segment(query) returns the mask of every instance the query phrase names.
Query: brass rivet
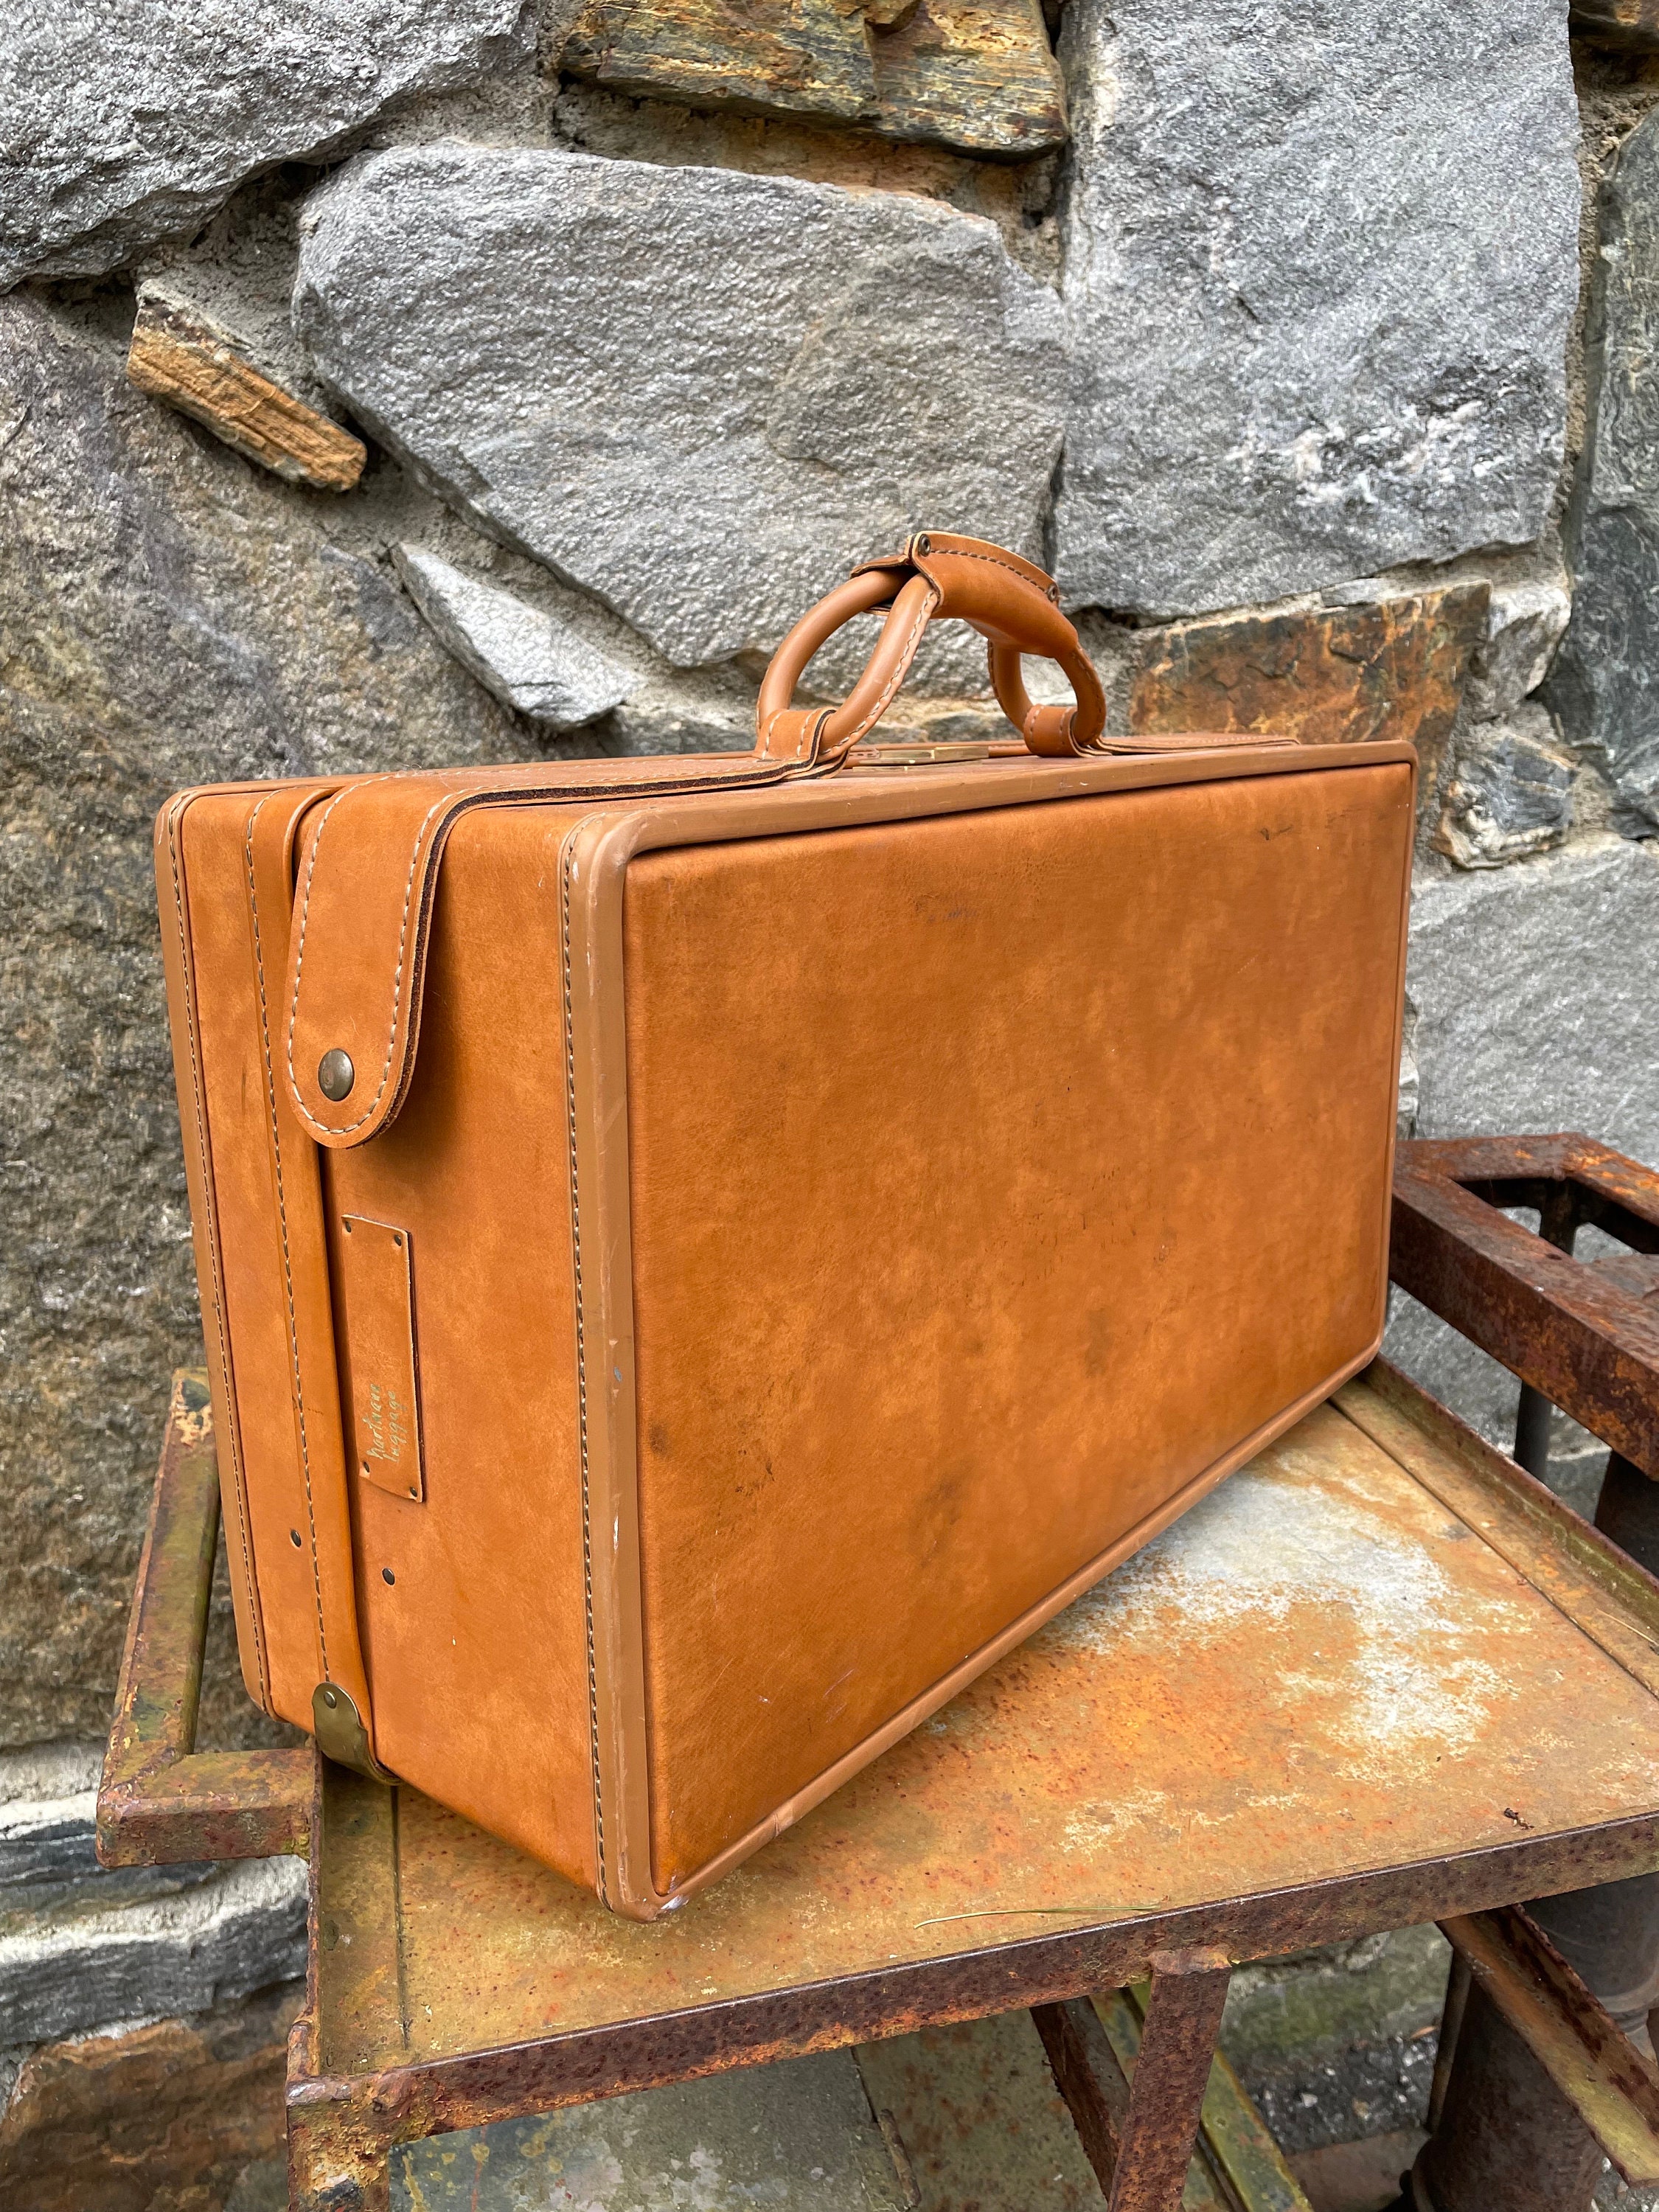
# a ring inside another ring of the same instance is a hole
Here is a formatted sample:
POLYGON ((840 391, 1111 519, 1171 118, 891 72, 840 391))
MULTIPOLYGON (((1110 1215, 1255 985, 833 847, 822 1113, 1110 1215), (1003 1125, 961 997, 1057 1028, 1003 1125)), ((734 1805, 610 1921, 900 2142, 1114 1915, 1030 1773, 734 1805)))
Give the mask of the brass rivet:
POLYGON ((324 1704, 331 1711, 337 1708, 337 1696, 332 1689, 325 1689, 323 1694, 324 1704))
POLYGON ((404 1240, 401 1234, 394 1232, 394 1247, 399 1249, 403 1248, 404 1240))
POLYGON ((301 1547, 302 1541, 300 1533, 297 1529, 291 1529, 290 1534, 292 1544, 297 1548, 301 1547))
POLYGON ((350 1093, 355 1079, 355 1070, 351 1059, 343 1048, 336 1048, 326 1052, 319 1060, 317 1074, 318 1084, 325 1097, 335 1103, 343 1101, 350 1093))
POLYGON ((363 1477, 372 1479, 370 1467, 368 1460, 363 1460, 361 1464, 361 1473, 363 1477))
POLYGON ((389 1568, 382 1568, 381 1572, 383 1581, 389 1586, 394 1585, 396 1578, 393 1571, 389 1568))
POLYGON ((915 550, 918 555, 923 556, 930 555, 933 550, 933 544, 930 537, 924 533, 918 535, 915 540, 915 550))

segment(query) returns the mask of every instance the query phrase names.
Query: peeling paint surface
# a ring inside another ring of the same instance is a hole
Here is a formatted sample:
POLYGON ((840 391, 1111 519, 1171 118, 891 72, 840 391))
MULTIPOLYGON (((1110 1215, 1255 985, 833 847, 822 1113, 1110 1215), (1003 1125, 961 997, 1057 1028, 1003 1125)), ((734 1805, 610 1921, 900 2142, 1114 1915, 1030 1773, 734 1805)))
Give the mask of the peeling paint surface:
MULTIPOLYGON (((397 1823, 356 1820, 336 1852, 398 1850, 408 2038, 341 1950, 325 1954, 321 2021, 325 2065, 341 2071, 517 2040, 1063 1929, 1496 1846, 1653 1810, 1659 1800, 1659 1657, 1630 1673, 1519 1570, 1522 1540, 1504 1524, 1468 1525, 1334 1405, 1319 1410, 792 1831, 665 1921, 635 1926, 410 1790, 397 1823)), ((1529 1571, 1559 1595, 1546 1561, 1529 1571)))
MULTIPOLYGON (((1332 1771, 1364 1780, 1387 1778, 1403 1754, 1437 1759, 1475 1745, 1491 1719, 1520 1693, 1486 1656, 1493 1632, 1525 1635, 1528 1609, 1520 1591, 1510 1600, 1497 1593, 1475 1620, 1464 1619, 1462 1589, 1425 1543, 1390 1525, 1389 1486, 1369 1465, 1353 1468, 1341 1490, 1321 1486, 1319 1456, 1287 1444, 1204 1500, 1154 1544, 1063 1614, 1053 1629, 1057 1640, 1117 1662, 1142 1653, 1149 1662, 1175 1638, 1221 1641, 1252 1627, 1305 1644, 1305 1663, 1287 1659, 1273 1687, 1273 1705, 1294 1715, 1307 1698, 1346 1708, 1347 1749, 1336 1751, 1332 1771), (1351 1638, 1353 1665, 1337 1674, 1322 1667, 1323 1642, 1335 1650, 1351 1638)), ((1120 1826, 1133 1801, 1117 1808, 1120 1826)))

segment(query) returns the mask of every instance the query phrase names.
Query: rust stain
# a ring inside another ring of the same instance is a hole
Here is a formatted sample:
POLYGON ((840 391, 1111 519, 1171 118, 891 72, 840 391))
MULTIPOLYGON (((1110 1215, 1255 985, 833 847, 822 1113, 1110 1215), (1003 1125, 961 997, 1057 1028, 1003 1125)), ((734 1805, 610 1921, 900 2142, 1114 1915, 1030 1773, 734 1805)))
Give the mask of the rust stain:
MULTIPOLYGON (((571 1887, 410 1790, 401 1793, 398 1875, 404 1937, 402 2019, 337 1949, 320 1961, 321 2064, 332 2073, 400 2064, 945 1957, 967 1940, 952 1915, 981 1914, 975 1945, 1027 1942, 1035 1928, 1114 1921, 1514 1843, 1517 1814, 1540 1837, 1650 1813, 1659 1803, 1659 1703, 1546 1595, 1338 1409, 1326 1406, 812 1815, 720 1886, 649 1927, 618 1921, 571 1887)), ((392 1848, 386 1823, 377 1837, 338 1850, 392 1848)))
POLYGON ((210 1393, 205 1371, 181 1369, 173 1375, 167 1420, 180 1449, 192 1450, 210 1443, 212 1434, 212 1418, 210 1393))
POLYGON ((118 1682, 115 1711, 97 1800, 97 1851, 104 1866, 142 1865, 306 1852, 310 1828, 313 1763, 309 1751, 195 1752, 194 1743, 208 1607, 219 1526, 218 1475, 206 1378, 199 1370, 179 1370, 173 1378, 170 1409, 118 1682))
POLYGON ((1456 714, 1473 651, 1483 635, 1489 588, 1481 583, 1384 599, 1365 605, 1267 615, 1228 615, 1177 623, 1143 634, 1131 696, 1129 727, 1136 733, 1158 734, 1198 729, 1292 736, 1306 744, 1403 738, 1427 750, 1443 743, 1456 714))

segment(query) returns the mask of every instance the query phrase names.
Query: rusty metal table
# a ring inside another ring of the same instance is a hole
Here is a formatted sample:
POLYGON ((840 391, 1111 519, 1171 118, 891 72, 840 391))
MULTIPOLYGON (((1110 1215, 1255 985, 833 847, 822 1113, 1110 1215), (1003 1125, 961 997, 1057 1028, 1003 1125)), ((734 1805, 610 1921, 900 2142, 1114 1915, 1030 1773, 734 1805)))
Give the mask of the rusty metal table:
MULTIPOLYGON (((1178 2204, 1231 1964, 1431 1919, 1456 1923, 1501 1954, 1492 1973, 1527 1978, 1526 1933, 1467 1915, 1659 1866, 1659 1587, 1539 1485, 1380 1361, 893 1751, 718 1887, 653 1926, 632 1924, 412 1790, 374 1784, 300 1753, 195 1753, 191 1747, 217 1493, 204 1393, 181 1377, 166 1443, 100 1804, 100 1849, 110 1861, 311 1849, 310 1976, 289 2051, 288 2105, 293 2202, 305 2212, 384 2204, 389 2153, 426 2136, 938 2024, 1031 2006, 1085 2146, 1119 2212, 1178 2204), (1151 1977, 1139 2063, 1127 2091, 1080 1998, 1151 1977)), ((1659 2175, 1659 2075, 1609 2079, 1594 2005, 1568 1977, 1565 2014, 1581 2031, 1566 2058, 1618 2106, 1626 2166, 1659 2175)))

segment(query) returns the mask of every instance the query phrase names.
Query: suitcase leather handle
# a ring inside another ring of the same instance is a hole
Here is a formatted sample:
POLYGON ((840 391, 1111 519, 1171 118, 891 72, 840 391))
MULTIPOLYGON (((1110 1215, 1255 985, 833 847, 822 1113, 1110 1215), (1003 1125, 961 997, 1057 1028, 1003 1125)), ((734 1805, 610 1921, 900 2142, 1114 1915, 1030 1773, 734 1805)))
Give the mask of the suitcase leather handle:
POLYGON ((957 618, 967 621, 988 639, 991 681, 1000 702, 1032 752, 1059 757, 1091 750, 1104 732, 1105 701, 1098 677, 1059 604, 1056 586, 1042 570, 994 544, 963 537, 918 532, 898 557, 867 563, 810 610, 782 641, 766 672, 757 703, 757 757, 775 762, 820 763, 843 755, 876 725, 900 689, 930 620, 957 618), (813 653, 850 618, 884 606, 891 610, 866 667, 845 702, 835 708, 794 708, 793 690, 813 653), (1054 660, 1073 686, 1076 705, 1032 705, 1021 678, 1021 656, 1027 653, 1054 660))

